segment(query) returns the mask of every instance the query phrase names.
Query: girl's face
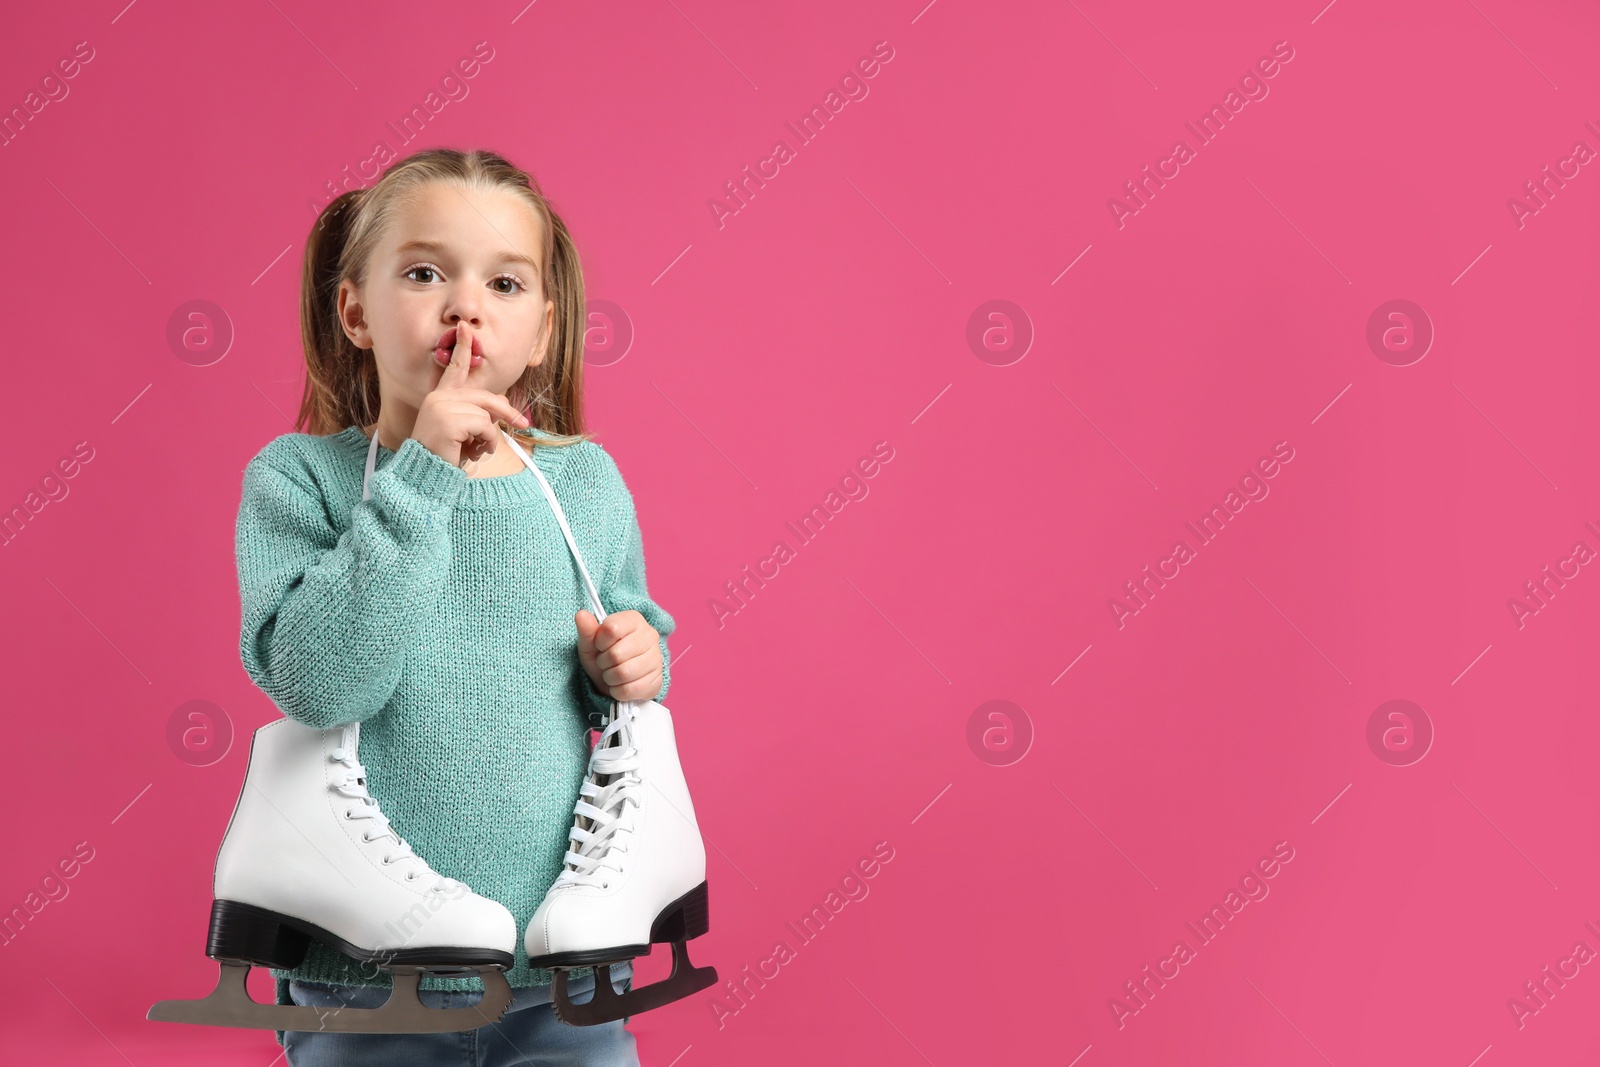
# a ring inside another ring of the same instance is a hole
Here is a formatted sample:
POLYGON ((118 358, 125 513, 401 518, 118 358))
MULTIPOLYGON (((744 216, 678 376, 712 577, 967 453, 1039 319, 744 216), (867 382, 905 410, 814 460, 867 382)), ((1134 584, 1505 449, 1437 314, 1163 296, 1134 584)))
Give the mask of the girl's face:
POLYGON ((542 288, 543 236, 539 216, 511 191, 475 191, 452 183, 431 182, 419 189, 412 204, 399 212, 373 254, 364 286, 345 278, 338 294, 339 321, 356 347, 373 350, 384 408, 393 405, 416 411, 445 371, 434 352, 446 334, 462 323, 470 324, 474 354, 468 380, 472 386, 504 394, 526 369, 543 361, 553 325, 554 305, 542 288))

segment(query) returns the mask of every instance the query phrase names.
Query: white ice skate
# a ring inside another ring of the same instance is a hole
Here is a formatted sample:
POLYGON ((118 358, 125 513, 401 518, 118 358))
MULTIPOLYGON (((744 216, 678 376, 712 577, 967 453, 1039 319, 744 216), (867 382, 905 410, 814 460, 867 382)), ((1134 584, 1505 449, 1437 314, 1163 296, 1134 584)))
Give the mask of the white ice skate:
POLYGON ((207 955, 221 963, 221 974, 214 992, 199 1000, 165 1000, 150 1008, 148 1019, 235 1027, 375 1033, 446 1032, 477 1028, 500 1020, 513 998, 503 972, 513 964, 517 922, 503 905, 473 893, 464 883, 439 875, 397 834, 366 789, 365 771, 356 758, 360 725, 320 731, 286 718, 255 731, 244 785, 217 859, 207 955), (393 975, 390 999, 377 1009, 336 1009, 257 1003, 245 991, 251 965, 288 969, 300 965, 312 938, 393 975), (421 973, 481 976, 485 993, 477 1004, 451 1009, 428 1009, 417 994, 421 973))
MULTIPOLYGON (((531 966, 554 969, 553 1004, 558 1018, 572 1025, 592 1025, 619 1019, 676 1001, 717 982, 715 968, 693 966, 684 943, 709 929, 705 851, 679 758, 670 711, 655 700, 612 702, 611 715, 593 751, 577 802, 565 865, 528 924, 523 941, 531 966), (671 943, 674 963, 668 979, 618 995, 610 980, 610 965, 648 954, 653 943, 671 943), (576 1005, 567 996, 566 970, 586 965, 596 968, 595 995, 576 1005)), ((576 562, 597 621, 607 617, 553 490, 527 454, 515 446, 513 450, 539 479, 576 562)))

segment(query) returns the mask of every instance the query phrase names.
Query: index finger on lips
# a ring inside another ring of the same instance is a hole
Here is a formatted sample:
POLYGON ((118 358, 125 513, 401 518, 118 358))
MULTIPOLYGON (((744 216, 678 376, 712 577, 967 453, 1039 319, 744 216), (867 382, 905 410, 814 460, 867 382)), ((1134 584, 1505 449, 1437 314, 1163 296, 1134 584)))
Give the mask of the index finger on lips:
POLYGON ((443 374, 435 387, 461 388, 467 380, 470 368, 471 352, 470 329, 464 326, 458 327, 458 337, 449 362, 446 366, 443 374))

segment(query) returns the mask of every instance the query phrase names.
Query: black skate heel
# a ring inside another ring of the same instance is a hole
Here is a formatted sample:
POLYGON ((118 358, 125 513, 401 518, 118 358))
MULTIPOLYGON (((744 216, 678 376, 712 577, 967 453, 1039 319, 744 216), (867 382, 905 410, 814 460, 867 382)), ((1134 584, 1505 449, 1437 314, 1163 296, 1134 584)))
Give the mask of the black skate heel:
POLYGON ((706 934, 709 929, 708 896, 707 882, 702 883, 682 896, 659 915, 653 924, 650 935, 650 943, 668 943, 693 939, 706 934))
POLYGON ((275 913, 251 905, 219 899, 213 902, 206 953, 211 959, 247 962, 254 965, 292 970, 301 964, 309 946, 310 935, 285 924, 275 913))
POLYGON ((674 901, 656 917, 650 932, 650 943, 670 943, 672 950, 672 970, 667 978, 647 986, 635 987, 620 995, 615 992, 610 973, 610 964, 644 955, 650 946, 635 946, 530 959, 532 966, 553 966, 552 1006, 558 1019, 570 1025, 595 1025, 628 1017, 679 1000, 714 984, 718 976, 713 966, 696 967, 689 958, 686 942, 709 931, 707 882, 703 882, 674 901), (594 991, 589 1000, 575 1003, 569 998, 566 966, 594 964, 594 991))

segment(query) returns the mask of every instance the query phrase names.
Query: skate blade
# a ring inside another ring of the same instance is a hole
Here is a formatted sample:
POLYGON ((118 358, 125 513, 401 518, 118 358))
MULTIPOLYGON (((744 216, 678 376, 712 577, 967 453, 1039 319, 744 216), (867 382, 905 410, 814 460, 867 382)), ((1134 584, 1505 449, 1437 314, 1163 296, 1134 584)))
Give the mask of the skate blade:
POLYGON ((479 972, 485 994, 477 1004, 450 1009, 428 1008, 421 1002, 418 992, 422 967, 392 965, 394 987, 388 1000, 376 1009, 328 1008, 294 1005, 262 1004, 251 1000, 245 986, 250 967, 243 963, 222 962, 217 986, 208 996, 194 1000, 164 1000, 152 1006, 146 1016, 150 1020, 217 1026, 275 1030, 350 1033, 440 1033, 474 1029, 500 1021, 512 1000, 512 992, 502 971, 494 969, 479 972))
POLYGON ((668 977, 659 982, 618 994, 612 985, 608 963, 595 964, 594 996, 586 1002, 574 1003, 568 998, 566 969, 555 969, 552 1002, 557 1018, 564 1023, 577 1026, 596 1025, 632 1016, 684 998, 716 983, 717 974, 713 966, 696 967, 689 959, 685 942, 673 941, 673 968, 668 977))

